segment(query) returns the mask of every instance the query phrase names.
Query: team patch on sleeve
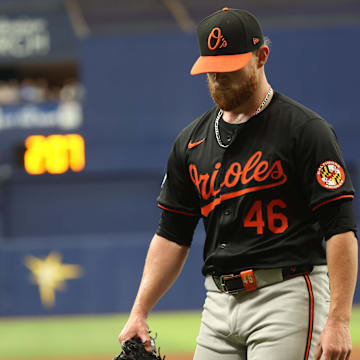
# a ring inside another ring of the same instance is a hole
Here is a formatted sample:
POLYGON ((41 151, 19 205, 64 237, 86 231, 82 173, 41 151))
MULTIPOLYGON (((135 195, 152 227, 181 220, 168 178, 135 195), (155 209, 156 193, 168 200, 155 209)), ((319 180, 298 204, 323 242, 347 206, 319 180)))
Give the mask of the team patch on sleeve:
POLYGON ((333 161, 326 161, 321 164, 317 170, 317 179, 320 185, 328 189, 335 189, 340 188, 344 184, 345 180, 345 173, 342 167, 337 162, 333 161))

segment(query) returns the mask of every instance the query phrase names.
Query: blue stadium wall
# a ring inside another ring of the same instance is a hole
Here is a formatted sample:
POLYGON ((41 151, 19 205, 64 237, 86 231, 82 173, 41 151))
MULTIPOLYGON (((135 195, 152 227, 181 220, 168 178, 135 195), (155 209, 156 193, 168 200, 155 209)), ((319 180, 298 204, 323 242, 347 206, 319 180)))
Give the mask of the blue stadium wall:
MULTIPOLYGON (((19 172, 1 183, 0 192, 0 316, 18 315, 112 312, 128 312, 135 297, 148 244, 157 226, 160 211, 155 204, 171 144, 181 129, 212 106, 204 76, 191 77, 188 70, 198 55, 196 36, 173 32, 166 34, 107 36, 90 37, 80 43, 79 54, 82 81, 87 91, 84 107, 84 123, 80 131, 86 142, 87 167, 82 174, 32 177, 19 172), (44 263, 54 253, 59 254, 62 265, 79 265, 82 270, 80 277, 67 280, 55 289, 55 302, 47 308, 41 301, 39 287, 33 281, 25 260, 31 256, 44 263)), ((273 44, 267 71, 269 80, 275 89, 314 109, 334 126, 350 169, 355 188, 359 190, 360 174, 359 147, 358 142, 360 129, 357 86, 360 75, 358 66, 354 60, 360 58, 360 49, 354 45, 354 39, 360 38, 360 27, 334 28, 322 29, 265 29, 273 44)), ((204 298, 203 279, 200 272, 204 234, 200 224, 184 271, 175 285, 156 306, 156 310, 200 309, 204 298)), ((355 199, 355 209, 359 220, 359 201, 355 199)), ((360 294, 357 288, 355 302, 360 302, 360 294)))

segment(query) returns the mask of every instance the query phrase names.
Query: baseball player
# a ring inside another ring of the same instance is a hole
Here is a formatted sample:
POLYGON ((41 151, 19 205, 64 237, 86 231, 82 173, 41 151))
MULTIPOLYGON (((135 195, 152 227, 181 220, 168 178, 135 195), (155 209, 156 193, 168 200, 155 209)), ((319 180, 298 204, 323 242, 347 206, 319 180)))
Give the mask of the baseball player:
POLYGON ((352 207, 354 190, 333 129, 324 119, 306 107, 273 90, 266 77, 264 67, 269 55, 268 43, 256 18, 247 11, 225 8, 203 19, 198 28, 198 38, 201 55, 191 70, 192 75, 206 73, 209 87, 215 106, 184 129, 176 140, 169 157, 167 171, 158 200, 163 211, 158 229, 150 245, 139 290, 128 321, 119 336, 120 343, 137 334, 150 347, 146 318, 153 306, 172 284, 180 273, 190 247, 195 227, 201 217, 206 231, 203 255, 203 272, 207 293, 194 360, 304 360, 312 359, 339 360, 349 359, 351 351, 349 324, 357 271, 357 252, 356 227, 352 207))

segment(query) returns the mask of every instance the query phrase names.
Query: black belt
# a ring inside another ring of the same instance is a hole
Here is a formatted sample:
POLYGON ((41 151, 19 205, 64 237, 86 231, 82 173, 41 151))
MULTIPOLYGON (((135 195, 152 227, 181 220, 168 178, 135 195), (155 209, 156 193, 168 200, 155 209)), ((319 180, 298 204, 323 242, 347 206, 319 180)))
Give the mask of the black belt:
POLYGON ((313 265, 303 265, 299 266, 291 266, 277 269, 249 270, 244 270, 237 274, 232 274, 217 276, 213 275, 212 277, 218 289, 222 292, 233 294, 243 291, 253 291, 260 288, 276 283, 298 276, 304 274, 310 274, 313 269, 313 265))

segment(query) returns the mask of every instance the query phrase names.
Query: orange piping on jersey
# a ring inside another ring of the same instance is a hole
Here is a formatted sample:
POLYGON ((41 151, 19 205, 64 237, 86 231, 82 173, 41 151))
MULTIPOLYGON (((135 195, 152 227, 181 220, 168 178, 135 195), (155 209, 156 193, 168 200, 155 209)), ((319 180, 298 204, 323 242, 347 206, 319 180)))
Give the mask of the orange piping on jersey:
POLYGON ((285 174, 284 177, 281 181, 271 184, 257 186, 244 189, 231 193, 223 194, 218 198, 217 198, 207 205, 203 207, 202 206, 201 212, 206 218, 210 212, 218 205, 223 201, 234 198, 239 197, 243 195, 251 192, 255 192, 260 190, 267 189, 279 186, 283 184, 287 181, 287 178, 285 174))
POLYGON ((314 314, 314 299, 311 282, 309 277, 306 273, 304 276, 309 294, 309 325, 307 341, 305 354, 304 359, 304 360, 308 360, 309 358, 311 344, 313 328, 314 314))
POLYGON ((328 203, 331 202, 344 198, 354 198, 354 195, 344 195, 331 199, 327 200, 319 204, 312 208, 313 212, 314 211, 323 205, 328 203))
POLYGON ((159 207, 164 210, 172 212, 181 214, 191 216, 200 216, 202 215, 198 214, 189 213, 177 210, 170 209, 161 205, 162 204, 158 204, 158 208, 159 207))

